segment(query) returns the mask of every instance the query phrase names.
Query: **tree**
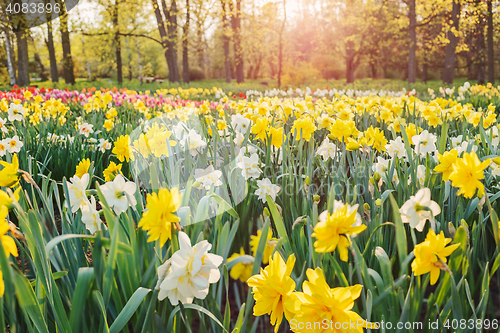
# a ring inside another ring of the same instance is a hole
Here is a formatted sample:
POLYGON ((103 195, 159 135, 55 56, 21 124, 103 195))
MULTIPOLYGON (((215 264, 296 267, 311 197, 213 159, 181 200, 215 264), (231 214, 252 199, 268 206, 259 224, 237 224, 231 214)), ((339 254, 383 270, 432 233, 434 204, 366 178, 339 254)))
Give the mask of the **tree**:
POLYGON ((493 23, 493 17, 492 0, 487 0, 487 39, 488 57, 487 55, 488 63, 488 81, 493 85, 495 80, 494 73, 494 51, 493 34, 494 30, 493 23))
POLYGON ((233 1, 229 0, 230 9, 231 13, 231 20, 233 40, 234 52, 235 56, 236 78, 237 83, 241 83, 244 82, 244 68, 243 55, 241 43, 241 0, 236 0, 236 4, 234 9, 233 1))
POLYGON ((63 53, 63 59, 64 77, 66 84, 75 84, 75 78, 74 74, 73 61, 71 52, 71 48, 70 37, 68 27, 68 14, 66 8, 65 2, 61 0, 56 0, 60 5, 61 10, 60 21, 60 28, 61 38, 63 53))
POLYGON ((189 0, 186 0, 186 21, 183 28, 183 39, 182 43, 183 47, 183 80, 185 83, 189 83, 190 78, 189 77, 189 64, 188 43, 189 26, 190 22, 190 5, 189 0))
POLYGON ((176 1, 172 0, 170 8, 167 7, 165 0, 162 0, 163 14, 165 15, 165 19, 163 18, 161 10, 157 0, 152 0, 154 10, 161 39, 162 48, 163 48, 169 71, 168 78, 170 82, 179 82, 180 79, 177 61, 176 46, 175 46, 177 39, 176 31, 177 27, 177 10, 176 1), (165 29, 165 25, 167 25, 167 29, 165 29))
POLYGON ((227 83, 231 83, 231 71, 229 51, 230 35, 231 34, 229 26, 229 22, 227 17, 226 6, 227 5, 226 0, 221 0, 222 10, 223 35, 224 61, 225 77, 227 83))
POLYGON ((20 86, 28 86, 30 83, 29 71, 28 67, 29 65, 28 48, 27 37, 28 31, 26 30, 20 29, 15 32, 17 41, 17 54, 18 60, 17 64, 18 72, 18 79, 17 84, 20 86))
POLYGON ((50 69, 51 79, 54 83, 58 82, 59 76, 58 78, 58 73, 57 62, 55 52, 53 37, 52 25, 52 21, 48 19, 47 24, 47 38, 45 38, 45 43, 47 47, 49 55, 50 69))
POLYGON ((416 14, 416 5, 415 0, 408 0, 409 12, 408 10, 409 22, 409 41, 408 74, 408 83, 415 83, 416 79, 416 45, 417 41, 416 34, 417 21, 416 14))
POLYGON ((285 27, 286 21, 286 0, 283 0, 283 4, 284 14, 283 22, 281 28, 279 32, 279 45, 278 66, 278 88, 282 87, 281 86, 282 64, 283 66, 283 35, 285 27))
POLYGON ((452 9, 451 16, 452 24, 448 32, 448 38, 449 42, 446 47, 443 80, 444 83, 452 84, 454 79, 455 71, 455 54, 458 42, 459 34, 459 22, 461 7, 459 0, 453 0, 452 5, 452 9))

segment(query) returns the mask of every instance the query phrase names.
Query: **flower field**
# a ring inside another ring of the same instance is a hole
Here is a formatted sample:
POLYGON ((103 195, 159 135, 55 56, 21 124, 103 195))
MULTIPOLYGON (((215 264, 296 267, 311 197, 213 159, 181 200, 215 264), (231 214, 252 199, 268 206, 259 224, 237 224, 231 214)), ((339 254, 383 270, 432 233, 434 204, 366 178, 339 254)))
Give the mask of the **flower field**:
POLYGON ((68 91, 31 88, 0 92, 0 221, 0 321, 4 332, 445 332, 499 331, 500 202, 499 87, 466 85, 427 93, 322 89, 234 93, 217 89, 175 89, 140 92, 125 89, 68 91))

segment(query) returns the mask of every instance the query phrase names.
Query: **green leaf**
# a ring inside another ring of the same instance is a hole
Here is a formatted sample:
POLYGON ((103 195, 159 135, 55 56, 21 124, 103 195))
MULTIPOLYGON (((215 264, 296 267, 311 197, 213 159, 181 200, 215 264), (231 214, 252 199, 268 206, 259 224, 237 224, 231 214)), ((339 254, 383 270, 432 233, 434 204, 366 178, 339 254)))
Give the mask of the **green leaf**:
MULTIPOLYGON (((183 304, 184 309, 192 309, 197 311, 206 315, 221 327, 224 332, 227 332, 222 323, 208 310, 196 304, 183 304)), ((169 320, 167 326, 167 332, 174 332, 173 327, 173 322, 175 315, 182 309, 178 306, 174 308, 169 317, 169 320)))
POLYGON ((73 332, 75 333, 80 331, 81 327, 81 321, 84 315, 83 306, 90 294, 94 280, 95 280, 94 268, 88 267, 83 267, 78 270, 78 275, 75 290, 73 294, 72 303, 74 305, 80 305, 78 306, 73 306, 71 310, 70 317, 70 324, 73 332))
POLYGON ((401 267, 403 274, 407 272, 407 267, 402 265, 408 253, 407 250, 407 242, 405 228, 403 224, 401 219, 401 215, 399 211, 399 207, 392 193, 389 196, 392 207, 393 213, 393 217, 396 227, 396 244, 398 251, 398 256, 401 267))
POLYGON ((44 317, 40 309, 40 306, 33 290, 27 278, 21 273, 16 270, 14 270, 16 277, 13 282, 15 286, 16 294, 19 304, 21 308, 29 317, 33 322, 38 332, 45 332, 49 333, 44 317))
MULTIPOLYGON (((76 238, 81 238, 87 240, 93 240, 97 237, 92 235, 70 234, 64 234, 66 235, 61 235, 54 238, 49 242, 45 245, 45 249, 48 256, 54 247, 58 244, 66 240, 76 238)), ((118 242, 118 251, 130 254, 133 253, 133 249, 128 245, 122 242, 118 242)), ((106 238, 101 238, 102 244, 105 247, 110 248, 110 239, 106 238)))
MULTIPOLYGON (((68 274, 68 271, 59 271, 61 272, 57 272, 53 273, 53 276, 54 280, 60 279, 68 274)), ((30 282, 30 283, 32 287, 35 287, 36 283, 36 280, 34 280, 30 282)))
POLYGON ((109 333, 117 333, 123 329, 137 309, 151 289, 147 289, 140 286, 134 293, 113 323, 109 329, 109 333))
POLYGON ((283 239, 283 242, 286 253, 287 257, 288 256, 295 252, 292 249, 286 228, 275 204, 271 197, 268 195, 266 195, 267 202, 274 222, 278 233, 278 236, 283 239))

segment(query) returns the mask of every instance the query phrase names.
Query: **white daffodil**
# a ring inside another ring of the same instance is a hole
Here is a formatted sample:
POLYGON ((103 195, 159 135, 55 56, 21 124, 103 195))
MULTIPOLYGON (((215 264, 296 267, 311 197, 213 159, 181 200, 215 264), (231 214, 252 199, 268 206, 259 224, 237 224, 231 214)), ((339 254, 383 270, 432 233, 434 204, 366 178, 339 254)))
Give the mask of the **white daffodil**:
POLYGON ((79 209, 87 204, 88 200, 86 196, 86 191, 89 181, 89 174, 87 173, 80 178, 76 175, 70 178, 68 184, 68 188, 70 204, 72 213, 76 213, 79 209))
POLYGON ((454 149, 461 145, 463 141, 463 135, 459 135, 456 137, 452 137, 450 138, 451 142, 451 148, 454 149))
POLYGON ((487 130, 486 133, 489 139, 491 136, 491 144, 495 150, 496 149, 500 143, 500 141, 499 130, 497 126, 493 126, 493 127, 487 130))
POLYGON ((5 156, 6 154, 9 143, 8 144, 8 139, 5 139, 0 141, 0 156, 5 156))
POLYGON ((236 165, 238 167, 242 170, 242 175, 247 181, 250 177, 251 178, 257 179, 263 171, 260 168, 260 161, 258 155, 254 152, 250 157, 243 156, 242 155, 241 162, 237 162, 236 165))
POLYGON ((183 149, 188 148, 190 152, 190 153, 194 158, 201 150, 201 149, 205 148, 207 144, 202 138, 200 134, 199 134, 193 129, 191 129, 188 134, 184 139, 180 141, 180 143, 183 149))
POLYGON ((195 180, 201 183, 200 188, 204 188, 205 190, 209 190, 213 184, 214 186, 218 186, 222 185, 222 181, 220 179, 223 173, 219 170, 214 170, 214 169, 213 165, 211 165, 205 169, 195 169, 195 180))
POLYGON ((337 146, 333 143, 327 138, 325 138, 325 139, 322 143, 318 148, 316 152, 316 155, 321 155, 324 161, 326 161, 330 158, 334 158, 336 154, 337 150, 337 146))
POLYGON ((93 126, 92 124, 84 123, 80 125, 78 125, 79 133, 79 134, 83 135, 88 138, 90 134, 94 132, 93 130, 93 126))
POLYGON ((426 221, 430 220, 432 225, 434 225, 434 217, 441 213, 441 207, 435 202, 431 200, 431 192, 429 188, 423 188, 418 191, 415 196, 411 196, 409 200, 404 203, 400 210, 402 221, 404 223, 409 223, 411 227, 416 229, 421 232, 424 228, 426 221))
POLYGON ((6 121, 6 119, 0 117, 0 130, 4 133, 8 133, 8 130, 6 126, 5 127, 6 121))
POLYGON ((12 154, 20 152, 21 148, 23 147, 23 143, 20 141, 18 136, 16 134, 14 137, 9 139, 5 139, 7 151, 12 154))
POLYGON ((118 174, 113 181, 108 182, 100 186, 100 189, 104 196, 109 206, 113 208, 116 214, 118 215, 127 210, 129 206, 136 206, 136 200, 134 196, 136 189, 136 183, 129 181, 125 181, 124 177, 120 174, 118 174))
POLYGON ((91 200, 85 205, 81 207, 82 215, 81 221, 84 223, 88 231, 93 234, 101 228, 101 220, 99 216, 99 213, 96 208, 96 201, 94 196, 91 196, 91 200))
POLYGON ((11 103, 9 108, 8 111, 8 120, 12 122, 16 120, 21 121, 23 120, 24 116, 25 110, 22 105, 23 104, 19 104, 11 103))
POLYGON ((397 137, 396 140, 391 140, 385 147, 387 151, 388 154, 392 157, 396 156, 401 159, 402 158, 407 157, 407 152, 404 144, 401 138, 402 137, 397 137))
POLYGON ((98 143, 97 147, 103 154, 106 150, 108 150, 112 148, 112 144, 107 140, 101 138, 100 140, 99 138, 99 145, 98 143))
POLYGON ((208 253, 212 246, 208 241, 204 240, 192 246, 189 237, 184 232, 180 231, 178 236, 180 249, 174 253, 170 259, 163 265, 158 268, 159 281, 157 287, 159 291, 158 297, 160 301, 168 297, 173 306, 177 305, 180 300, 183 303, 192 303, 194 298, 203 299, 208 295, 209 289, 209 285, 218 282, 220 278, 220 272, 218 268, 224 259, 221 256, 208 253))
POLYGON ((245 137, 242 133, 238 132, 233 140, 234 144, 238 147, 242 147, 241 146, 243 142, 245 137))
POLYGON ((241 114, 236 114, 231 116, 231 125, 234 129, 236 131, 245 134, 250 126, 251 126, 251 120, 245 117, 241 114))
POLYGON ((421 134, 413 136, 412 139, 413 144, 414 142, 415 148, 415 152, 420 155, 424 157, 427 153, 431 153, 435 151, 436 151, 436 145, 435 145, 437 138, 435 135, 430 133, 426 130, 424 130, 421 134))
POLYGON ((268 195, 275 201, 277 193, 280 191, 280 186, 273 184, 272 183, 268 178, 264 178, 263 180, 257 180, 257 184, 259 188, 255 191, 255 194, 265 203, 267 200, 266 195, 268 195))
MULTIPOLYGON (((426 167, 423 165, 418 165, 417 168, 417 174, 416 174, 418 182, 420 187, 424 186, 425 179, 426 173, 426 167)), ((408 184, 411 184, 411 175, 409 175, 408 180, 408 184)))
MULTIPOLYGON (((458 153, 459 156, 464 152, 468 151, 469 145, 469 141, 463 141, 462 143, 454 148, 455 149, 459 152, 458 153)), ((472 144, 471 147, 471 151, 473 152, 477 152, 478 148, 478 146, 474 144, 472 144)))

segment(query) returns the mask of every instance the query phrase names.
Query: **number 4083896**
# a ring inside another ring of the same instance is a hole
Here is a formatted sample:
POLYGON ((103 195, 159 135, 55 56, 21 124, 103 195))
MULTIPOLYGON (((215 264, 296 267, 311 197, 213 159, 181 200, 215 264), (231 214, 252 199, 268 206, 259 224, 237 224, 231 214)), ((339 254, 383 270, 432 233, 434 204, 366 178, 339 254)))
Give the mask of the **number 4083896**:
POLYGON ((498 319, 488 320, 490 319, 468 319, 470 320, 462 319, 461 320, 455 319, 451 319, 453 320, 447 319, 443 326, 449 330, 464 329, 468 328, 469 329, 492 329, 496 330, 500 327, 498 319))
POLYGON ((41 14, 48 13, 59 13, 61 9, 59 2, 54 4, 50 3, 9 3, 6 9, 7 13, 12 14, 18 14, 22 13, 27 14, 32 14, 37 13, 41 14))

